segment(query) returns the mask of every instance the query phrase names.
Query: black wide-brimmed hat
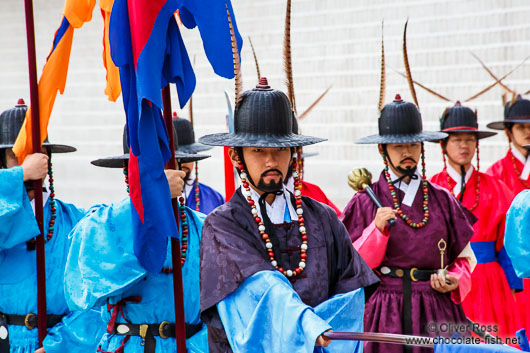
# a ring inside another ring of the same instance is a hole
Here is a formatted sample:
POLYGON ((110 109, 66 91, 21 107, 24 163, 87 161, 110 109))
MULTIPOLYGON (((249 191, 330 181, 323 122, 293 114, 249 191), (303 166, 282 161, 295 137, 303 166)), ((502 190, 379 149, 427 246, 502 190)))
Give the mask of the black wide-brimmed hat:
POLYGON ((195 136, 193 127, 191 122, 186 119, 176 117, 176 112, 173 115, 173 125, 176 131, 178 139, 178 151, 186 153, 197 153, 212 149, 213 147, 202 144, 195 141, 195 136))
MULTIPOLYGON (((99 167, 112 168, 122 168, 125 162, 129 161, 129 148, 127 142, 127 137, 126 126, 123 133, 123 150, 124 154, 117 156, 103 158, 92 161, 91 160, 91 164, 99 167)), ((187 153, 180 150, 175 150, 175 158, 180 160, 182 163, 186 163, 198 161, 207 158, 211 156, 205 155, 193 153, 187 153)), ((176 135, 175 128, 173 128, 174 135, 176 135)))
POLYGON ((530 123, 530 100, 525 99, 518 95, 515 101, 506 103, 504 111, 504 121, 498 121, 487 124, 487 127, 492 129, 499 130, 504 130, 507 123, 530 123))
POLYGON ((262 77, 259 84, 253 89, 243 93, 240 101, 235 110, 234 125, 234 133, 220 133, 208 135, 199 138, 199 142, 207 145, 218 146, 245 147, 294 147, 310 145, 327 140, 322 138, 299 135, 293 132, 293 121, 295 117, 288 97, 281 91, 272 89, 268 84, 266 78, 262 77))
POLYGON ((411 143, 429 141, 436 141, 448 137, 445 132, 423 131, 421 115, 416 106, 412 103, 403 101, 398 93, 393 102, 385 105, 381 112, 378 123, 379 134, 364 137, 356 141, 357 144, 384 144, 411 143))
POLYGON ((478 139, 481 139, 493 136, 497 134, 496 132, 478 129, 478 124, 476 112, 465 106, 462 106, 458 100, 455 105, 445 110, 440 120, 440 127, 441 131, 449 134, 463 132, 472 133, 476 134, 478 139))
MULTIPOLYGON (((23 99, 19 99, 16 106, 13 108, 6 110, 0 114, 0 149, 12 148, 14 145, 21 128, 22 128, 26 113, 27 107, 23 99)), ((42 145, 48 149, 51 153, 62 153, 75 152, 77 148, 67 145, 50 143, 47 137, 42 145)))
MULTIPOLYGON (((317 152, 308 152, 302 151, 301 158, 303 159, 319 155, 319 153, 317 152)), ((299 119, 295 118, 293 120, 293 132, 294 134, 298 134, 299 133, 298 124, 298 120, 299 119)))

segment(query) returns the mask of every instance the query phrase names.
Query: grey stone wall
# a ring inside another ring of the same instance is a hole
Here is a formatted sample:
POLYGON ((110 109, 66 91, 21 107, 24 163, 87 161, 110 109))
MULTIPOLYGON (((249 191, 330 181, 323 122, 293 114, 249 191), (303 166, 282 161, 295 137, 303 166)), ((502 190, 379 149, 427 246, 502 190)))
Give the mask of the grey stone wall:
MULTIPOLYGON (((399 1, 293 0, 292 29, 292 47, 297 108, 300 114, 329 86, 334 85, 328 95, 301 123, 302 133, 328 138, 327 142, 306 149, 320 154, 306 160, 306 180, 318 184, 341 209, 354 193, 346 184, 346 174, 354 167, 367 167, 377 176, 383 165, 374 146, 358 146, 353 143, 359 137, 376 132, 380 61, 381 19, 385 20, 385 44, 387 64, 387 103, 399 92, 407 100, 411 100, 406 81, 393 70, 403 71, 402 46, 403 24, 409 19, 408 41, 409 57, 414 79, 450 98, 463 100, 493 82, 469 53, 477 53, 499 76, 510 70, 530 54, 530 4, 526 1, 447 1, 427 0, 399 1)), ((54 158, 57 194, 61 199, 87 207, 95 203, 116 201, 126 195, 121 171, 93 167, 88 161, 101 157, 121 154, 121 136, 124 120, 121 96, 117 102, 108 102, 104 94, 105 74, 101 59, 102 20, 97 7, 90 22, 75 32, 66 91, 57 98, 49 129, 50 140, 76 145, 79 152, 54 158)), ((285 0, 233 0, 238 25, 245 40, 242 57, 245 90, 252 88, 258 81, 247 37, 251 36, 259 58, 261 72, 273 87, 285 90, 282 63, 283 28, 285 0)), ((10 108, 20 96, 29 100, 23 2, 16 0, 1 0, 0 9, 0 110, 10 108)), ((198 31, 181 29, 191 58, 196 57, 195 67, 198 81, 194 99, 196 135, 225 131, 226 106, 223 90, 233 93, 233 82, 216 76, 206 60, 198 31)), ((63 0, 35 1, 36 38, 39 76, 55 32, 60 23, 63 0)), ((481 126, 502 118, 501 89, 496 88, 468 105, 477 109, 481 126)), ((200 163, 200 180, 224 192, 221 148, 211 150, 212 158, 200 163)), ((437 129, 439 117, 448 104, 417 88, 425 129, 437 129)), ((481 164, 483 170, 506 152, 506 138, 501 135, 481 142, 481 164)), ((530 89, 530 65, 526 64, 505 81, 512 88, 525 92, 530 89)), ((434 144, 427 144, 427 171, 430 176, 441 169, 440 148, 434 144)), ((181 116, 188 116, 186 108, 177 110, 181 116)), ((173 107, 177 108, 174 86, 173 107)))

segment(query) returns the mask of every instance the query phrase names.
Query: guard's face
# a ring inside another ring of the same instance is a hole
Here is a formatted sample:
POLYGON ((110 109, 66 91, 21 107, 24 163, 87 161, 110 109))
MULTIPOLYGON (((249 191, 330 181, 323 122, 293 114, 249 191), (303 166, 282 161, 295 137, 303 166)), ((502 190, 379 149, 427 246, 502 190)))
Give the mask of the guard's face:
MULTIPOLYGON (((395 167, 400 167, 404 169, 412 169, 417 165, 421 155, 421 143, 416 143, 387 144, 387 152, 388 156, 391 160, 395 167)), ((380 144, 380 148, 382 152, 382 147, 380 144)), ((397 172, 393 169, 394 173, 397 172)))
POLYGON ((190 162, 186 163, 182 163, 181 166, 181 170, 185 172, 186 174, 185 179, 183 180, 187 181, 189 180, 194 167, 194 162, 190 162))
MULTIPOLYGON (((272 191, 281 189, 284 178, 287 174, 292 157, 290 148, 283 148, 242 147, 244 158, 248 173, 260 191, 272 191)), ((235 151, 232 149, 231 157, 235 157, 235 151)), ((232 158, 233 163, 237 167, 236 159, 232 158)))
POLYGON ((513 137, 512 141, 517 147, 521 147, 525 145, 530 144, 530 123, 515 123, 512 128, 512 137, 513 137))
POLYGON ((11 148, 9 148, 5 150, 6 156, 6 168, 9 168, 14 167, 19 165, 18 162, 18 160, 11 148))
POLYGON ((464 166, 470 164, 472 160, 476 150, 477 142, 476 134, 472 133, 451 133, 448 138, 445 150, 449 159, 455 163, 464 166))

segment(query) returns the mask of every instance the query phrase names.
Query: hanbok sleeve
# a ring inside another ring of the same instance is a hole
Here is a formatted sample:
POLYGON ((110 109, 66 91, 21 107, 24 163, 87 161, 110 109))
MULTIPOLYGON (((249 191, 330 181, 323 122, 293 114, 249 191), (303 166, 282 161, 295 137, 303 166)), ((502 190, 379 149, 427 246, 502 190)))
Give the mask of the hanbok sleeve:
POLYGON ((313 352, 316 340, 322 333, 330 329, 330 325, 316 314, 313 308, 303 303, 286 278, 277 271, 261 271, 249 277, 232 293, 217 304, 217 309, 233 352, 313 352))
POLYGON ((0 185, 3 185, 0 189, 0 251, 8 249, 25 242, 31 239, 40 233, 23 181, 23 172, 22 167, 15 167, 7 169, 0 169, 0 185))
POLYGON ((72 239, 65 270, 65 293, 67 303, 71 310, 84 310, 103 305, 107 297, 118 295, 145 276, 146 271, 139 263, 133 251, 133 233, 131 217, 131 206, 130 199, 126 198, 122 202, 108 206, 104 205, 92 208, 87 214, 76 226, 69 235, 72 239))
POLYGON ((381 263, 385 255, 389 237, 389 233, 387 227, 383 233, 375 226, 375 221, 371 221, 373 222, 366 228, 364 230, 360 238, 359 238, 352 243, 354 247, 371 269, 378 267, 381 263))
POLYGON ((74 346, 78 352, 96 352, 99 343, 101 338, 105 332, 106 325, 102 320, 99 312, 92 310, 86 311, 77 311, 71 312, 63 318, 61 322, 49 330, 47 335, 43 342, 43 346, 46 353, 62 353, 71 351, 74 346))
POLYGON ((507 253, 512 263, 518 277, 523 278, 530 278, 530 243, 529 239, 530 231, 530 190, 525 190, 518 194, 513 201, 507 214, 504 244, 507 253))

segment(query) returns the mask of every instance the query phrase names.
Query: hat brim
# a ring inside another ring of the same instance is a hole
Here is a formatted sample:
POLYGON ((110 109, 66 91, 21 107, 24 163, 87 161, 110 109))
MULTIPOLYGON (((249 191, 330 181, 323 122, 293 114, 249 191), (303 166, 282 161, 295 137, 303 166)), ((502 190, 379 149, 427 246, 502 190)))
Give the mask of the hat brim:
MULTIPOLYGON (((57 144, 56 144, 45 142, 42 146, 47 148, 51 153, 68 153, 78 151, 75 147, 67 145, 57 144)), ((2 149, 13 148, 14 144, 3 144, 5 145, 0 145, 0 149, 2 149)))
POLYGON ((380 135, 371 135, 360 139, 356 141, 356 144, 385 144, 408 143, 413 143, 431 141, 438 141, 447 137, 447 133, 441 132, 427 131, 423 131, 416 134, 410 134, 380 135))
POLYGON ((505 123, 530 123, 530 119, 506 119, 503 121, 498 121, 492 122, 488 124, 487 125, 488 128, 496 130, 503 130, 506 128, 505 123))
POLYGON ((303 152, 301 156, 303 159, 319 155, 319 153, 317 152, 303 152))
POLYGON ((462 128, 464 129, 453 129, 449 131, 440 131, 448 134, 455 133, 472 133, 476 134, 478 139, 481 139, 493 136, 498 134, 497 132, 482 130, 476 130, 468 129, 462 128))
MULTIPOLYGON (((95 166, 107 168, 122 168, 124 161, 128 162, 129 158, 129 154, 122 154, 124 155, 104 158, 98 159, 90 162, 95 166)), ((182 163, 187 163, 194 162, 205 159, 210 157, 209 155, 195 154, 182 153, 180 150, 175 153, 175 158, 179 160, 182 163)))
POLYGON ((530 144, 526 145, 525 145, 522 147, 528 150, 530 150, 530 144))
POLYGON ((191 154, 195 153, 199 153, 205 151, 210 150, 214 147, 213 146, 209 146, 199 143, 196 142, 188 145, 179 145, 179 151, 186 153, 191 153, 191 154))
POLYGON ((328 140, 323 138, 314 137, 295 134, 281 135, 274 135, 270 134, 266 135, 246 134, 222 133, 215 134, 207 135, 199 138, 199 142, 206 145, 217 146, 244 147, 261 147, 265 148, 286 147, 295 147, 311 145, 328 140))

